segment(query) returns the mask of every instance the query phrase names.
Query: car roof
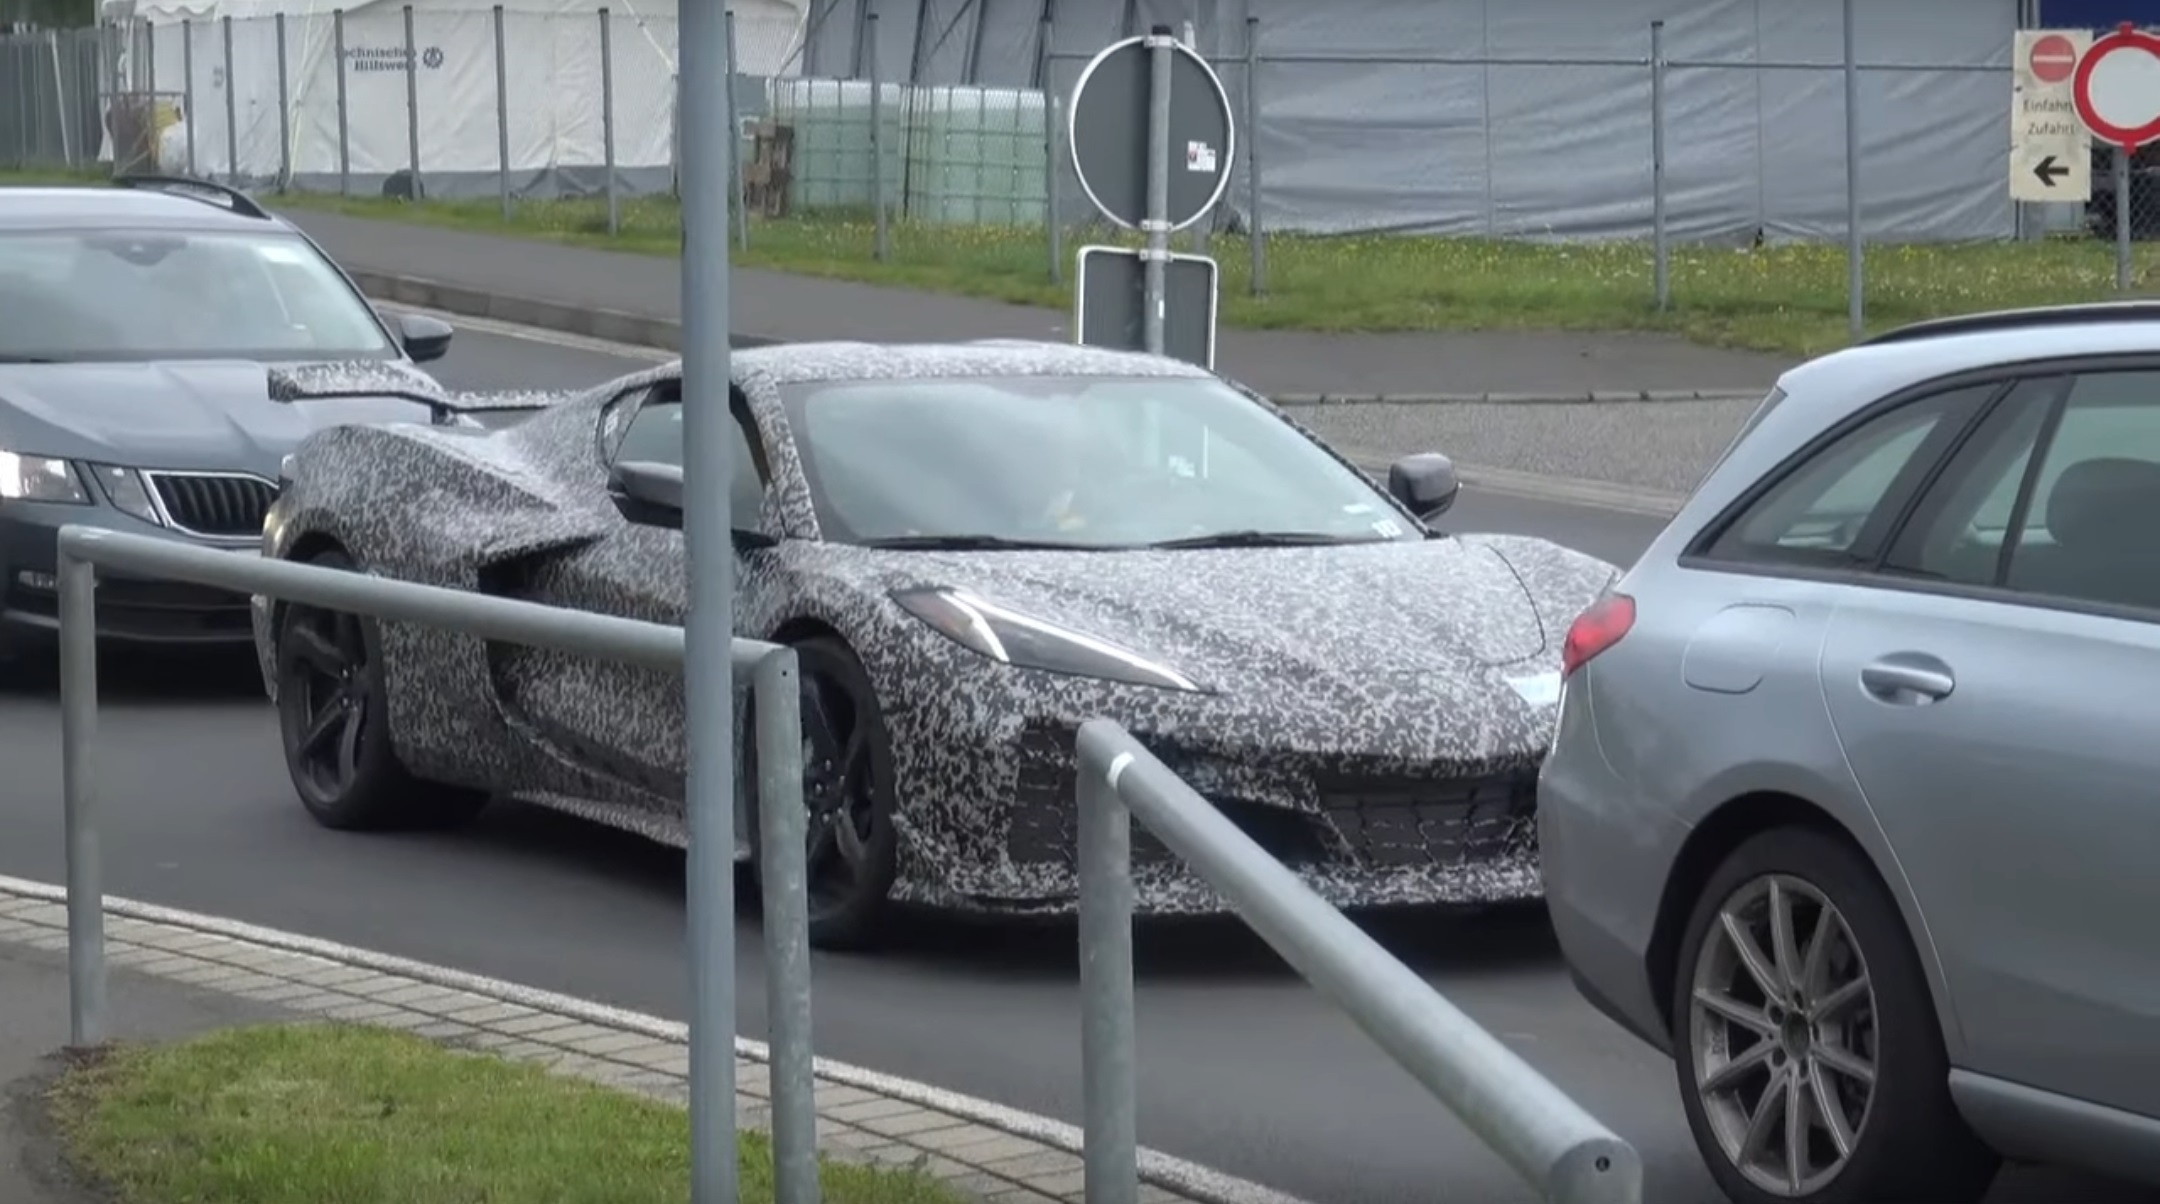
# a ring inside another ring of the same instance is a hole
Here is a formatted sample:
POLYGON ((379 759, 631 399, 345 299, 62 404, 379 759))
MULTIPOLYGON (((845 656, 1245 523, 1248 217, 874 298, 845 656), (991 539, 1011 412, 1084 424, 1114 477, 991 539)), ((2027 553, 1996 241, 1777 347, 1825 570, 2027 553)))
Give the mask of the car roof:
POLYGON ((1788 396, 1779 409, 1790 407, 1821 425, 1905 388, 1959 374, 2060 359, 2160 352, 2160 301, 2128 301, 1985 312, 1908 325, 1801 364, 1779 377, 1778 386, 1788 396))
POLYGON ((111 229, 193 231, 290 231, 292 227, 238 192, 210 183, 159 180, 138 181, 120 186, 36 186, 0 188, 0 231, 111 229))
POLYGON ((977 341, 934 343, 805 342, 776 344, 733 350, 730 361, 737 374, 756 374, 773 384, 1017 376, 1218 378, 1202 367, 1166 357, 1057 342, 1010 339, 987 339, 977 341))

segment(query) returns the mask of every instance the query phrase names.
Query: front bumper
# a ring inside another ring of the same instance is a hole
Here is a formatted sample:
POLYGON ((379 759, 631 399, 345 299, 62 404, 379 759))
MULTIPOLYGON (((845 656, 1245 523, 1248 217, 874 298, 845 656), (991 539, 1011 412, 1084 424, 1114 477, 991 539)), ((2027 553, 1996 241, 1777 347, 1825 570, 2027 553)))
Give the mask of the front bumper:
MULTIPOLYGON (((51 642, 58 633, 57 536, 62 525, 81 525, 229 550, 242 555, 259 554, 255 545, 204 544, 99 507, 42 503, 9 502, 0 506, 0 639, 12 645, 51 642)), ((101 641, 155 646, 238 647, 253 642, 247 594, 182 582, 142 577, 100 567, 97 571, 97 634, 101 641)))
MULTIPOLYGON (((1127 726, 1139 741, 1327 903, 1345 911, 1412 906, 1478 906, 1533 901, 1542 897, 1535 818, 1536 750, 1503 753, 1465 763, 1445 763, 1372 751, 1300 749, 1280 743, 1197 742, 1183 725, 1174 739, 1134 718, 1127 726)), ((1039 720, 1023 724, 1016 737, 1003 722, 971 733, 942 729, 943 748, 915 781, 944 778, 946 804, 901 808, 924 818, 913 827, 929 842, 916 866, 903 866, 896 896, 944 908, 1013 915, 1072 914, 1078 898, 1075 737, 1077 721, 1039 720), (930 813, 949 809, 949 823, 930 813), (954 739, 975 745, 962 753, 954 739)), ((1135 819, 1130 842, 1136 913, 1153 915, 1209 915, 1229 910, 1225 899, 1135 819)), ((907 789, 909 752, 901 746, 903 794, 928 794, 907 789)))

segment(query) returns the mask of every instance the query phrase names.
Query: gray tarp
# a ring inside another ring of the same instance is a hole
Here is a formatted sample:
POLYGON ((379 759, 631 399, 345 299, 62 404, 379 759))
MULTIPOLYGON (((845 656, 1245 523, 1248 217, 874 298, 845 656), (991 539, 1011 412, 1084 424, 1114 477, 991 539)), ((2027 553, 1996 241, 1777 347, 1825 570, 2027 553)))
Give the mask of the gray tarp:
MULTIPOLYGON (((1672 66, 1666 79, 1667 215, 1674 237, 1691 241, 1840 237, 1845 228, 1841 0, 1089 0, 1056 0, 1052 87, 1064 93, 1094 50, 1152 24, 1192 22, 1243 113, 1245 17, 1259 17, 1262 216, 1267 229, 1408 231, 1471 235, 1646 238, 1651 215, 1649 23, 1664 19, 1668 61, 1730 66, 1672 66), (1823 63, 1820 69, 1757 68, 1754 63, 1823 63), (1328 55, 1393 61, 1321 62, 1328 55)), ((1892 241, 2008 237, 2015 227, 2006 185, 2010 53, 2018 0, 1860 0, 1860 61, 1904 67, 1861 72, 1861 173, 1867 236, 1892 241)), ((879 0, 880 68, 886 80, 1027 87, 1036 83, 1043 0, 879 0)), ((805 73, 832 76, 853 73, 863 0, 815 0, 805 73)), ((1085 205, 1068 179, 1060 209, 1078 215, 1085 205)), ((1248 205, 1241 167, 1229 199, 1236 213, 1248 205)))

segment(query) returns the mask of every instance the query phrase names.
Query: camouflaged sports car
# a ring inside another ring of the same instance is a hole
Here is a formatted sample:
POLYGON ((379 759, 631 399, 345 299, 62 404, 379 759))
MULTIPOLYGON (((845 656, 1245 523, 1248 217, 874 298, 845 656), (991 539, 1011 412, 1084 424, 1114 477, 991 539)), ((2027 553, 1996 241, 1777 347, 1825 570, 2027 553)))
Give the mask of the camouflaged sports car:
MULTIPOLYGON (((1532 796, 1556 701, 1563 631, 1614 576, 1614 566, 1534 538, 1446 535, 1425 526, 1454 500, 1455 471, 1437 454, 1397 461, 1384 490, 1262 400, 1210 373, 1167 359, 1059 345, 992 342, 942 346, 784 345, 733 356, 738 633, 797 646, 802 657, 814 940, 828 946, 868 941, 897 901, 999 913, 1055 913, 1075 906, 1073 734, 1087 717, 1115 718, 1338 907, 1515 901, 1539 897, 1532 796)), ((324 429, 289 456, 264 535, 265 555, 676 624, 685 616, 679 364, 560 399, 440 400, 446 410, 535 406, 529 417, 324 429)), ((517 796, 680 845, 684 840, 685 710, 679 676, 257 600, 257 643, 298 795, 331 828, 458 822, 496 795, 517 796)), ((1134 875, 1143 912, 1209 912, 1223 906, 1212 890, 1137 829, 1134 875)), ((282 382, 292 396, 354 395, 412 385, 353 373, 282 382)), ((739 858, 754 847, 746 772, 738 780, 739 858)))

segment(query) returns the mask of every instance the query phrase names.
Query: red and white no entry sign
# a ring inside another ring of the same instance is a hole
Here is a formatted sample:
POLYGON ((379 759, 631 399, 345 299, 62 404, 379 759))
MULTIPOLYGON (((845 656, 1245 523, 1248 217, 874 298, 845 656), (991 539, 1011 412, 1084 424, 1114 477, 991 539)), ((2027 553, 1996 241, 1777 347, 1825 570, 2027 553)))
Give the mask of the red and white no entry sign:
POLYGON ((2115 32, 2094 41, 2075 67, 2072 99, 2082 123, 2099 139, 2131 150, 2160 137, 2160 38, 2145 34, 2126 23, 2115 32))
POLYGON ((2076 47, 2070 39, 2059 34, 2049 34, 2034 41, 2029 51, 2029 70, 2035 79, 2045 84, 2059 84, 2069 79, 2075 70, 2077 63, 2076 47))

